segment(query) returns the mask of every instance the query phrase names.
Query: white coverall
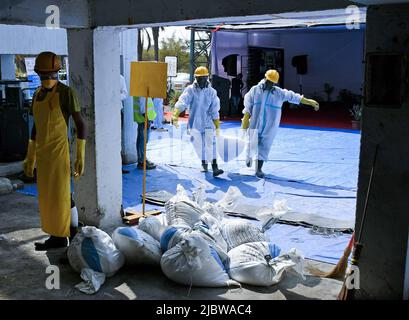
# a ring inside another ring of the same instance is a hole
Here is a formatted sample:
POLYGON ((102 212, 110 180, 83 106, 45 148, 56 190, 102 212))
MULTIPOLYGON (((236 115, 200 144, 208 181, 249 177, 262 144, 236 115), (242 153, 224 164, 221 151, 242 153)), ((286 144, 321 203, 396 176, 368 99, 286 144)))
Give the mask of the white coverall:
POLYGON ((128 93, 126 83, 124 76, 120 75, 120 89, 121 109, 123 109, 123 101, 127 99, 128 97, 128 93))
POLYGON ((152 126, 158 129, 163 128, 164 113, 163 110, 163 99, 161 98, 153 98, 153 101, 156 114, 157 115, 152 126))
POLYGON ((205 161, 209 162, 216 158, 216 150, 215 127, 213 120, 219 119, 220 101, 214 88, 212 88, 209 82, 207 87, 200 89, 196 81, 187 87, 179 98, 175 106, 181 112, 189 108, 188 130, 190 131, 191 139, 198 157, 205 161))
POLYGON ((301 100, 303 96, 292 91, 280 88, 281 87, 274 86, 272 90, 263 90, 264 79, 251 88, 244 98, 244 107, 243 114, 248 113, 250 114, 249 135, 250 145, 253 141, 257 141, 257 150, 248 146, 248 148, 252 149, 248 154, 249 157, 254 157, 256 152, 259 154, 255 157, 259 160, 267 161, 269 152, 278 129, 280 123, 282 104, 286 101, 295 104, 300 104, 301 100))

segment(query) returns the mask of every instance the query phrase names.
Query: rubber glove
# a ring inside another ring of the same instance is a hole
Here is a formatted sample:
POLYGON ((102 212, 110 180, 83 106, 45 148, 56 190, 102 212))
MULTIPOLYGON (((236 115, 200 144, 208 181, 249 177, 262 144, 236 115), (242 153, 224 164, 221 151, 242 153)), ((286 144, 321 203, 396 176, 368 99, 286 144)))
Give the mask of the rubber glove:
POLYGON ((24 172, 27 177, 33 177, 34 175, 34 170, 36 159, 36 144, 35 140, 30 139, 28 143, 28 148, 26 157, 23 163, 24 172))
POLYGON ((172 125, 173 125, 177 128, 179 127, 178 123, 178 119, 180 112, 181 111, 177 108, 175 108, 172 115, 172 120, 171 118, 172 125))
POLYGON ((215 126, 216 131, 216 135, 219 136, 220 132, 220 120, 218 119, 214 119, 213 122, 215 126))
POLYGON ((84 172, 85 162, 85 148, 86 140, 84 139, 78 139, 77 137, 76 142, 76 158, 75 165, 74 170, 75 168, 74 174, 74 178, 76 181, 82 176, 84 172))
POLYGON ((313 107, 315 111, 318 111, 319 110, 319 106, 318 102, 312 99, 308 99, 303 97, 301 100, 301 103, 312 106, 313 107))
POLYGON ((245 130, 249 128, 249 122, 251 115, 249 113, 245 113, 244 117, 242 119, 242 126, 241 128, 245 130))

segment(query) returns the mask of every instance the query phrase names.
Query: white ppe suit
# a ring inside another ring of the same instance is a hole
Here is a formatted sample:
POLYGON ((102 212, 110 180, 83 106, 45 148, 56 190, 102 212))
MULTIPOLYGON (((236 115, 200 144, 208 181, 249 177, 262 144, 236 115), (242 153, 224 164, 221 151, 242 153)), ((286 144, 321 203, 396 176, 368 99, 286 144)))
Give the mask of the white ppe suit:
POLYGON ((256 156, 257 160, 267 161, 269 152, 278 129, 280 123, 282 104, 287 101, 299 105, 303 96, 292 91, 280 88, 281 87, 274 86, 272 90, 263 90, 265 80, 263 79, 256 85, 251 88, 244 98, 244 107, 243 114, 248 113, 250 114, 249 134, 249 142, 257 141, 257 150, 255 150, 249 146, 247 147, 253 150, 248 153, 249 158, 256 156), (255 155, 256 151, 259 155, 255 155))
POLYGON ((195 80, 195 82, 187 87, 186 88, 179 98, 175 106, 181 113, 187 109, 189 110, 188 130, 189 130, 191 136, 191 140, 195 148, 197 154, 201 160, 205 160, 209 162, 214 159, 216 159, 216 150, 215 127, 213 120, 219 119, 220 102, 216 90, 212 88, 209 81, 207 87, 201 89, 195 80))

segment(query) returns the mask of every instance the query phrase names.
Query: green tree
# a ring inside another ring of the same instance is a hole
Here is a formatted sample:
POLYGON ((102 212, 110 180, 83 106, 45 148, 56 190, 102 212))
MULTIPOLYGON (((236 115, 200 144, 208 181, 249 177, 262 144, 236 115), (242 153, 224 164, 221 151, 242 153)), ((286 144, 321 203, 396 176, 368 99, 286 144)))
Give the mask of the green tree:
MULTIPOLYGON (((189 41, 177 37, 175 33, 170 37, 161 40, 160 44, 152 49, 151 42, 151 35, 147 29, 140 29, 138 37, 138 61, 159 61, 164 62, 166 56, 173 56, 177 57, 177 72, 182 72, 189 73, 190 63, 189 41), (146 49, 145 47, 144 38, 147 43, 146 49)), ((158 35, 157 30, 153 31, 154 35, 154 45, 158 41, 157 39, 158 35)))
POLYGON ((176 33, 173 33, 172 37, 169 37, 161 41, 159 53, 159 61, 164 61, 166 56, 173 56, 177 57, 177 72, 189 72, 189 49, 187 41, 176 37, 176 33))

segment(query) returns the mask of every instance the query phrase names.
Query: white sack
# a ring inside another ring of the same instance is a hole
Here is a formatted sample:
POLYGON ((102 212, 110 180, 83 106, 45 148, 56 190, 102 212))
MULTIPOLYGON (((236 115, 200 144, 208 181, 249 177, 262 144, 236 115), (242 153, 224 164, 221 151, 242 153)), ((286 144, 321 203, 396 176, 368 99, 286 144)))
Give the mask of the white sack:
POLYGON ((134 226, 132 227, 120 227, 115 230, 112 237, 114 242, 117 247, 125 256, 127 265, 159 265, 161 257, 161 251, 159 241, 155 240, 152 236, 134 226))
POLYGON ((210 247, 204 239, 197 235, 190 235, 163 254, 161 261, 161 268, 165 275, 170 279, 178 283, 190 286, 209 287, 222 287, 237 283, 231 281, 225 269, 223 264, 214 249, 210 247))
POLYGON ((93 226, 87 226, 82 228, 70 244, 67 254, 70 264, 75 271, 79 273, 85 268, 89 268, 97 272, 105 273, 109 277, 116 273, 124 264, 125 259, 123 254, 116 248, 114 243, 109 235, 103 231, 93 226))
POLYGON ((250 222, 246 220, 232 219, 223 219, 221 226, 221 231, 224 238, 228 246, 228 251, 242 244, 252 242, 267 242, 269 241, 266 235, 258 228, 250 222))
POLYGON ((194 224, 199 221, 200 217, 204 212, 197 203, 189 199, 185 190, 181 185, 177 185, 177 194, 168 201, 165 205, 165 212, 168 225, 182 225, 190 227, 193 227, 194 224))
POLYGON ((231 250, 228 254, 230 259, 229 274, 231 278, 241 283, 257 286, 269 286, 280 282, 286 270, 292 270, 304 277, 303 270, 303 265, 304 259, 301 253, 292 248, 288 253, 279 255, 281 249, 268 242, 253 242, 241 245, 231 250))
POLYGON ((158 241, 160 241, 162 235, 166 228, 158 218, 154 216, 147 216, 149 217, 139 219, 139 223, 138 228, 151 236, 158 241))

